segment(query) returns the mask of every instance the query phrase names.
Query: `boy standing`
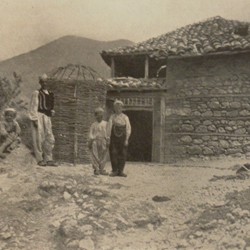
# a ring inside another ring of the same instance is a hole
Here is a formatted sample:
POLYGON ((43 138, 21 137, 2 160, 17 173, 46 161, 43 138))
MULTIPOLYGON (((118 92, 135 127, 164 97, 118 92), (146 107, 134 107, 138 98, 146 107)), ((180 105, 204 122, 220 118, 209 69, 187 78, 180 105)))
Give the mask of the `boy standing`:
POLYGON ((15 119, 17 114, 15 109, 11 108, 8 108, 4 110, 4 120, 1 122, 0 127, 1 144, 0 147, 0 158, 4 158, 7 156, 4 154, 4 150, 5 151, 9 152, 16 148, 17 146, 21 141, 20 137, 19 136, 21 132, 21 131, 20 127, 18 123, 15 119))
POLYGON ((97 175, 101 174, 102 175, 107 175, 106 171, 104 169, 106 162, 107 155, 108 151, 107 140, 107 136, 106 132, 107 126, 107 122, 103 120, 103 115, 104 111, 103 109, 99 107, 99 108, 95 109, 95 114, 96 122, 93 123, 90 128, 89 139, 88 146, 91 153, 91 157, 92 165, 94 170, 94 174, 97 175))

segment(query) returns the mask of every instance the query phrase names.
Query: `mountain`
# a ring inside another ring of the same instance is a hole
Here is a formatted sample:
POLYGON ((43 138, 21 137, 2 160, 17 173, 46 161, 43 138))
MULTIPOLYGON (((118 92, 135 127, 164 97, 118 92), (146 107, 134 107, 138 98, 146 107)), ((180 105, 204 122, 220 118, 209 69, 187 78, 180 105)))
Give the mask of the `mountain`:
POLYGON ((65 66, 70 63, 75 64, 81 64, 89 66, 98 72, 102 77, 110 77, 110 69, 103 61, 99 53, 103 50, 130 45, 134 43, 128 40, 118 40, 106 42, 104 41, 99 41, 77 36, 64 36, 47 44, 29 52, 4 61, 0 62, 0 76, 2 77, 13 78, 13 72, 15 72, 22 77, 22 93, 26 98, 30 96, 31 92, 39 87, 38 82, 38 76, 42 74, 50 71, 60 66, 65 66))

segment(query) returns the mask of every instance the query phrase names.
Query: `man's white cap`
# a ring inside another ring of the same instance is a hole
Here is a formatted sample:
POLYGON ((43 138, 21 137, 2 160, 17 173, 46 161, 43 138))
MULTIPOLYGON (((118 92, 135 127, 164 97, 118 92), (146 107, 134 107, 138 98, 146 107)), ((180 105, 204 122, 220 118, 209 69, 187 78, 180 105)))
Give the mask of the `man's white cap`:
POLYGON ((100 107, 99 107, 95 109, 95 113, 104 113, 104 109, 100 107))
POLYGON ((48 78, 47 74, 44 73, 43 75, 39 76, 39 80, 45 81, 49 79, 48 78))
POLYGON ((114 107, 115 105, 119 105, 124 106, 123 102, 120 100, 116 99, 114 103, 114 107))
POLYGON ((12 113, 16 114, 17 113, 15 109, 13 108, 8 108, 4 109, 4 111, 5 115, 7 113, 12 113))

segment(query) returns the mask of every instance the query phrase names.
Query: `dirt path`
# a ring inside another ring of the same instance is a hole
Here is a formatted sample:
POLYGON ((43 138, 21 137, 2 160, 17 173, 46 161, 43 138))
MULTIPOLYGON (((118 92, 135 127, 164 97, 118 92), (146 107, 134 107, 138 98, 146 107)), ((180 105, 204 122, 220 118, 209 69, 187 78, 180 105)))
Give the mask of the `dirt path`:
MULTIPOLYGON (((189 162, 173 165, 128 163, 126 167, 128 178, 101 176, 94 176, 90 165, 79 165, 75 167, 68 165, 61 166, 57 168, 45 168, 37 167, 32 157, 26 148, 21 148, 10 157, 0 163, 0 249, 50 250, 55 249, 101 249, 105 250, 161 249, 249 249, 250 245, 250 202, 249 178, 235 178, 235 172, 232 168, 236 162, 235 158, 221 161, 189 162), (166 201, 160 202, 152 200, 156 195, 158 199, 166 198, 166 201), (229 176, 234 178, 223 178, 229 176)), ((246 163, 245 159, 236 163, 246 163)), ((106 168, 110 170, 109 163, 106 168)))

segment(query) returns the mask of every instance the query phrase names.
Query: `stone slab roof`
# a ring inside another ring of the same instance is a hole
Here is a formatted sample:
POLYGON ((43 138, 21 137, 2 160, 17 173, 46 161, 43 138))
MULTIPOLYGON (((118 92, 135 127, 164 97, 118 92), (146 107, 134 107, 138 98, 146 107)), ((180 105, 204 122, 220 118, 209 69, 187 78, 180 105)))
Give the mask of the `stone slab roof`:
POLYGON ((108 89, 111 90, 124 90, 128 89, 135 90, 143 90, 164 89, 166 86, 166 79, 164 78, 158 78, 144 79, 140 79, 129 77, 118 77, 116 78, 112 78, 107 80, 106 83, 108 85, 108 89))

